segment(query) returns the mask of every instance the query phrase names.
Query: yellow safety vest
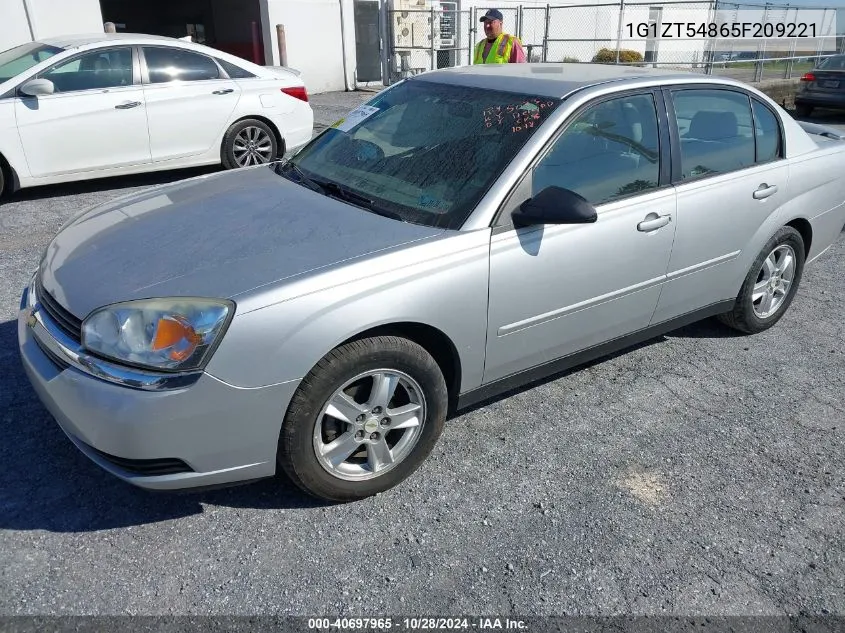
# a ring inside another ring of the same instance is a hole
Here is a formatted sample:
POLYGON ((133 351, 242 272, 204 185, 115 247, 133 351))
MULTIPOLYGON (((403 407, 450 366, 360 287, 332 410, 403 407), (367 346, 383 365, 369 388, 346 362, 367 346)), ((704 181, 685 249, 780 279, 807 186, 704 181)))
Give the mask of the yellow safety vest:
POLYGON ((514 42, 517 38, 513 36, 502 33, 497 38, 492 45, 486 58, 483 58, 483 52, 487 42, 486 38, 478 42, 475 51, 474 64, 508 63, 509 61, 514 42))

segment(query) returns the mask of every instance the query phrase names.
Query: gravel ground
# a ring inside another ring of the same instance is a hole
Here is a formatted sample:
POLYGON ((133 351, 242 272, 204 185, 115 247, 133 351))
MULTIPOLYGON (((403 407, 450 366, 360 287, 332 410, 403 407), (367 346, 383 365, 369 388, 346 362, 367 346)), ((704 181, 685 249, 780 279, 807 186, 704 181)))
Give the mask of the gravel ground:
MULTIPOLYGON (((319 505, 295 491, 283 478, 213 492, 186 494, 151 493, 135 489, 102 472, 72 446, 36 399, 17 356, 15 315, 20 291, 47 242, 69 216, 83 208, 126 192, 203 172, 203 169, 44 188, 17 193, 0 207, 0 419, 4 432, 0 463, 0 614, 145 614, 450 615, 466 613, 536 615, 668 614, 672 615, 845 614, 843 508, 845 504, 845 298, 842 293, 845 235, 807 272, 788 315, 771 331, 752 337, 739 336, 708 320, 474 409, 450 421, 433 455, 412 478, 391 492, 343 506, 319 505)), ((314 96, 319 123, 328 124, 370 94, 314 96)))

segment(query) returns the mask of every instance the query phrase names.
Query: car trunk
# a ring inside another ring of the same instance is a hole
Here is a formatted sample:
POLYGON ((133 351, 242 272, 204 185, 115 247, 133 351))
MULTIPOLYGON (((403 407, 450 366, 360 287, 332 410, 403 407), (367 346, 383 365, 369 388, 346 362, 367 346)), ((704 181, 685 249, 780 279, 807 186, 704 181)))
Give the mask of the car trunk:
POLYGON ((845 70, 828 70, 820 69, 811 71, 804 76, 801 80, 806 82, 806 90, 814 92, 835 93, 840 93, 845 92, 845 70))

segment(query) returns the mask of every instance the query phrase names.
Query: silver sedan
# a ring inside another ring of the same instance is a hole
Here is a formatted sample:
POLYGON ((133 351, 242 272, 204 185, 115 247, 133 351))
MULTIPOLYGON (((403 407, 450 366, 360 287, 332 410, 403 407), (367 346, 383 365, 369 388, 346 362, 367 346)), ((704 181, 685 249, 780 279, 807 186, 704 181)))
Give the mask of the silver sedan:
POLYGON ((21 300, 18 332, 22 362, 38 396, 74 444, 98 465, 124 480, 145 488, 174 489, 248 481, 284 472, 302 489, 326 500, 347 501, 386 491, 412 474, 432 450, 448 416, 464 407, 711 315, 748 334, 774 327, 795 297, 805 265, 820 257, 837 238, 845 222, 845 144, 835 131, 797 122, 762 93, 742 83, 708 76, 590 64, 462 67, 415 76, 385 90, 325 131, 287 162, 210 175, 151 189, 83 212, 63 227, 47 248, 21 300))

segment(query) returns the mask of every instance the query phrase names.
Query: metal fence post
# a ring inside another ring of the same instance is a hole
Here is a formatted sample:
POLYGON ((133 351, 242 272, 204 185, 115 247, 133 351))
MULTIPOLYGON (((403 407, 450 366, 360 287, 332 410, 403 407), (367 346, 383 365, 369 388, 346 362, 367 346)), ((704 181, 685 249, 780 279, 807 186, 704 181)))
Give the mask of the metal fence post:
POLYGON ((435 36, 435 11, 434 4, 432 4, 430 12, 430 24, 429 35, 431 43, 430 44, 430 55, 431 59, 430 64, 431 67, 430 70, 435 70, 436 68, 435 36))
MULTIPOLYGON (((765 57, 765 38, 758 44, 757 59, 755 66, 754 82, 758 82, 761 81, 763 73, 763 67, 765 62, 761 61, 762 57, 765 57)), ((767 0, 764 10, 762 23, 765 25, 767 21, 770 3, 767 0)))
POLYGON ((476 19, 477 15, 475 6, 469 10, 469 24, 467 37, 468 41, 468 66, 473 64, 474 35, 476 31, 476 19))
POLYGON ((625 5, 624 0, 620 0, 620 4, 617 35, 616 58, 616 64, 620 63, 621 42, 625 5))
POLYGON ((791 79, 795 61, 794 59, 797 51, 797 40, 793 38, 791 44, 789 56, 784 74, 784 79, 791 79))
POLYGON ((390 34, 389 21, 390 23, 390 15, 388 8, 387 0, 380 0, 379 13, 379 29, 382 46, 381 51, 382 81, 385 86, 391 85, 392 79, 390 72, 390 61, 393 51, 393 43, 390 34))
POLYGON ((516 34, 518 38, 522 41, 523 37, 523 6, 524 5, 520 4, 517 9, 517 17, 516 34))
POLYGON ((545 8, 545 23, 543 44, 542 61, 547 63, 548 57, 548 41, 549 37, 550 15, 551 6, 548 3, 545 8))
MULTIPOLYGON (((717 37, 710 40, 710 49, 707 55, 707 62, 705 66, 705 73, 708 75, 712 75, 716 52, 718 45, 718 34, 717 37)), ((714 0, 713 7, 713 14, 712 23, 718 23, 719 0, 714 0)))

